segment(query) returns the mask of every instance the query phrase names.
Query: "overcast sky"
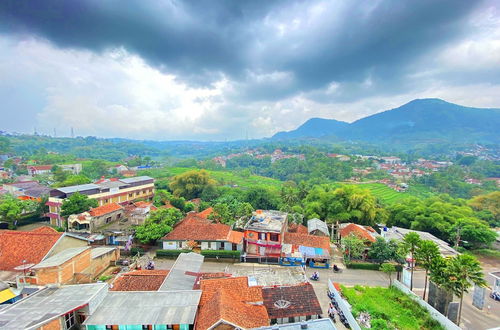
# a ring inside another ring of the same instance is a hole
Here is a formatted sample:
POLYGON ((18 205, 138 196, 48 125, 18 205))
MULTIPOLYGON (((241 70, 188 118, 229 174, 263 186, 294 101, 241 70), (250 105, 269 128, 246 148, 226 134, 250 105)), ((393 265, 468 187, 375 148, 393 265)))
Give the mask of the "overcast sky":
POLYGON ((0 6, 0 130, 32 133, 35 126, 40 133, 51 134, 56 127, 59 136, 69 136, 71 126, 77 135, 166 140, 174 139, 227 140, 269 136, 279 131, 293 129, 311 117, 331 118, 350 122, 374 113, 396 107, 416 98, 436 97, 464 105, 483 107, 500 107, 500 6, 498 1, 451 0, 281 1, 224 1, 112 0, 32 1, 2 0, 0 6))

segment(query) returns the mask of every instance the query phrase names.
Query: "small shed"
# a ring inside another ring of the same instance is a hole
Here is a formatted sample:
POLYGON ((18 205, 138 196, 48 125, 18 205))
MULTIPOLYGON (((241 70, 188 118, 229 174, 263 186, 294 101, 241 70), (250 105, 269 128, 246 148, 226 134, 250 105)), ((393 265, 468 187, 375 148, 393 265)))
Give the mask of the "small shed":
POLYGON ((315 218, 308 220, 307 224, 308 232, 309 234, 319 236, 325 236, 329 237, 330 235, 329 230, 327 224, 319 219, 315 218))

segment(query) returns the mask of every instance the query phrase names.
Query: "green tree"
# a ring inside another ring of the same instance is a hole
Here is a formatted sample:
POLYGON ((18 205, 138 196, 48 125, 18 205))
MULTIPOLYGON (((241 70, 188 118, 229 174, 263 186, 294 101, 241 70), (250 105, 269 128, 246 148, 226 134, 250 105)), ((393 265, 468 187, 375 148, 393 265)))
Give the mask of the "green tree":
POLYGON ((407 248, 411 256, 412 262, 411 269, 411 273, 410 290, 413 290, 413 276, 414 270, 415 256, 415 252, 417 248, 420 243, 420 238, 418 234, 414 232, 409 232, 409 233, 405 235, 403 241, 407 248))
POLYGON ((172 230, 175 223, 179 221, 182 217, 182 213, 178 210, 173 208, 166 209, 162 208, 151 212, 149 216, 142 225, 136 227, 135 231, 135 235, 138 240, 142 243, 147 244, 153 243, 164 236, 172 230))
POLYGON ((23 202, 20 200, 11 196, 7 196, 0 200, 0 219, 9 223, 15 226, 20 218, 22 214, 23 210, 23 202))
POLYGON ((108 175, 108 166, 106 162, 103 160, 100 159, 92 161, 90 164, 84 164, 83 167, 82 174, 92 179, 99 179, 100 177, 108 175))
POLYGON ((80 192, 76 192, 67 199, 62 203, 61 208, 61 216, 66 217, 73 214, 78 214, 90 210, 90 208, 94 208, 98 206, 97 200, 93 199, 89 199, 88 196, 78 193, 80 192))
POLYGON ((381 264, 391 260, 393 261, 400 262, 402 258, 399 253, 399 247, 397 241, 393 240, 388 241, 381 237, 377 237, 376 241, 372 244, 369 253, 369 258, 377 260, 381 264))
POLYGON ((263 187, 253 187, 247 190, 244 197, 245 201, 251 204, 253 208, 257 209, 270 210, 277 210, 279 207, 280 199, 278 194, 270 190, 263 187))
POLYGON ((51 173, 52 171, 53 179, 57 182, 61 182, 65 181, 68 177, 69 176, 69 172, 63 170, 63 168, 59 166, 55 165, 52 168, 51 173))
POLYGON ((206 187, 215 184, 214 180, 210 178, 210 176, 208 172, 204 170, 192 170, 179 175, 175 176, 170 184, 170 188, 175 196, 179 196, 188 199, 198 198, 206 187))
POLYGON ((460 305, 458 317, 458 326, 460 323, 463 301, 463 295, 474 285, 485 287, 487 284, 484 277, 480 263, 475 257, 465 254, 458 255, 449 260, 445 272, 448 278, 448 279, 444 287, 460 298, 460 305))
POLYGON ((57 182, 51 186, 58 188, 59 187, 65 187, 69 186, 87 184, 92 182, 87 176, 80 174, 78 175, 71 175, 67 176, 65 180, 61 182, 57 182))
POLYGON ((0 154, 3 154, 9 152, 11 148, 11 144, 9 139, 6 137, 0 137, 0 154))
POLYGON ((396 270, 395 266, 393 264, 387 263, 383 263, 380 267, 380 271, 381 271, 387 274, 389 278, 389 285, 392 285, 392 275, 396 270))
POLYGON ((361 257, 363 252, 365 249, 365 242, 360 238, 357 235, 351 234, 342 239, 342 245, 344 250, 344 254, 349 262, 353 258, 357 258, 361 257))
POLYGON ((423 298, 425 301, 427 288, 428 276, 429 271, 440 257, 439 247, 432 241, 426 240, 422 240, 418 246, 415 252, 415 257, 417 262, 421 267, 425 269, 425 280, 423 298))

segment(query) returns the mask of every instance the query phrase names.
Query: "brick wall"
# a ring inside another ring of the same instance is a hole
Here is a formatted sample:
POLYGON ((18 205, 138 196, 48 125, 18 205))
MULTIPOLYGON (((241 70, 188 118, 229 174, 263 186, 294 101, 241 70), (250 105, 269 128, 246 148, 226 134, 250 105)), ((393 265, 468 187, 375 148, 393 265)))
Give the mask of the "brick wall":
POLYGON ((61 318, 58 318, 44 325, 39 329, 41 330, 58 330, 63 329, 62 325, 62 321, 61 318))

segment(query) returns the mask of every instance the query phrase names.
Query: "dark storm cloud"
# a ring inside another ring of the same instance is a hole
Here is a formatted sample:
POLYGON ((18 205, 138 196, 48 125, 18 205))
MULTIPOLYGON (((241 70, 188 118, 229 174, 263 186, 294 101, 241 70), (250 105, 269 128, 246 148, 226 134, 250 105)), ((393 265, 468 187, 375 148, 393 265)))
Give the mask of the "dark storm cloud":
POLYGON ((372 1, 341 1, 320 3, 309 1, 137 1, 65 1, 59 0, 31 1, 5 0, 0 2, 0 31, 4 33, 35 35, 49 40, 60 47, 82 48, 97 52, 119 47, 138 54, 152 65, 177 73, 178 78, 193 84, 205 83, 216 80, 223 74, 236 82, 237 90, 233 96, 235 100, 273 100, 327 86, 332 81, 349 84, 362 82, 370 76, 373 82, 384 81, 379 88, 388 89, 402 86, 401 77, 410 71, 412 62, 430 50, 463 35, 463 21, 480 2, 467 0, 372 1), (299 28, 280 36, 276 27, 292 25, 295 19, 306 19, 315 4, 325 7, 303 28, 299 28))

